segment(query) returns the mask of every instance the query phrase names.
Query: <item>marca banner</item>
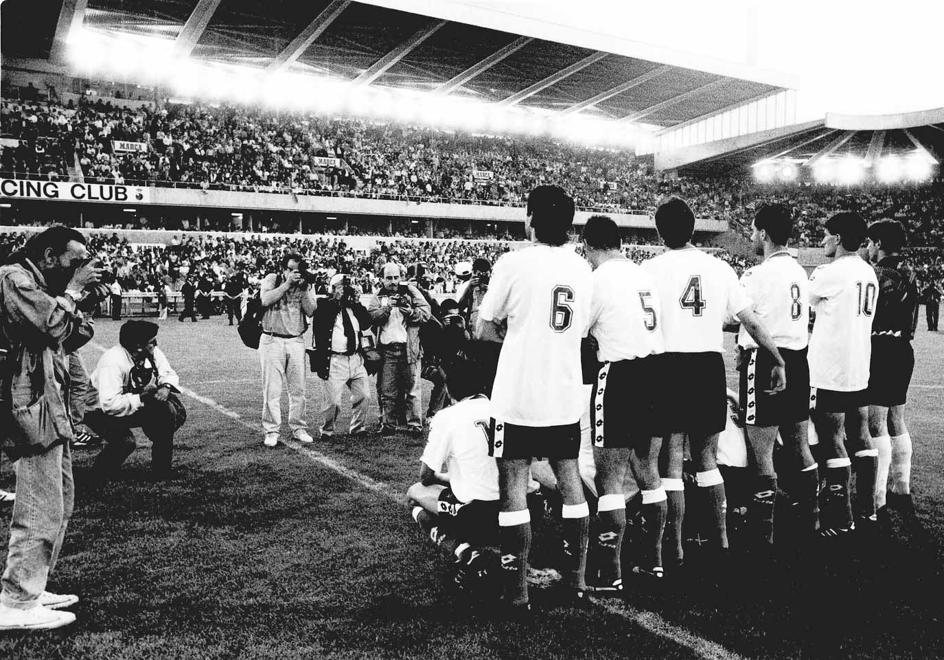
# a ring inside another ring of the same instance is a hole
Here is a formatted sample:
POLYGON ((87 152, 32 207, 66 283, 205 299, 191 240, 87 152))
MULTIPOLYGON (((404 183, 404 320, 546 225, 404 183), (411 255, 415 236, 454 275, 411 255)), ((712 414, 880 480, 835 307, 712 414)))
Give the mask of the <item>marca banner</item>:
POLYGON ((328 157, 313 157, 314 164, 319 167, 333 167, 338 168, 343 167, 340 158, 328 157))
POLYGON ((113 151, 130 152, 138 152, 145 153, 148 151, 148 147, 147 143, 117 140, 113 140, 112 143, 113 151))
POLYGON ((149 203, 149 189, 145 187, 122 185, 114 185, 86 183, 0 179, 0 198, 50 200, 116 203, 149 203))
POLYGON ((484 170, 473 170, 473 177, 477 180, 491 180, 494 178, 494 174, 492 171, 484 170))

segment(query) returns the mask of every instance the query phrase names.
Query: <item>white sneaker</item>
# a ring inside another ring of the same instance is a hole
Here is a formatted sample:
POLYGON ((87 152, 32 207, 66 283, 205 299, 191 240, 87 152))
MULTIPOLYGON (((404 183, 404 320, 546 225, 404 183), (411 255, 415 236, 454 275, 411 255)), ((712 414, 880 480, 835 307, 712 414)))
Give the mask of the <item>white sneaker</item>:
POLYGON ((75 605, 79 600, 79 596, 72 594, 55 594, 44 590, 38 599, 41 606, 54 610, 65 608, 75 605))
POLYGON ((302 443, 309 444, 314 442, 313 438, 307 431, 302 429, 297 431, 293 434, 293 438, 302 443))
POLYGON ((55 611, 39 605, 26 609, 13 608, 0 604, 0 631, 7 630, 41 630, 58 628, 73 623, 76 619, 75 614, 64 611, 55 611))
POLYGON ((264 439, 263 444, 267 447, 275 447, 278 445, 279 437, 278 433, 266 433, 264 439))

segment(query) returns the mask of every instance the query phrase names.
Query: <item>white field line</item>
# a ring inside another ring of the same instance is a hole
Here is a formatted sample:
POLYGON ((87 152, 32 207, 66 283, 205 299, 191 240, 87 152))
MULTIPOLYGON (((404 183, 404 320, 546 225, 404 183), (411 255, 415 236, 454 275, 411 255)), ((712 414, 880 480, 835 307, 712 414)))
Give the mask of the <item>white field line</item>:
MULTIPOLYGON (((742 657, 716 643, 666 621, 656 613, 637 609, 625 603, 618 605, 610 601, 594 597, 590 600, 609 613, 620 617, 655 635, 689 650, 706 660, 741 660, 742 657)), ((367 490, 378 494, 400 506, 404 497, 389 484, 372 479, 299 442, 280 440, 286 446, 317 464, 343 476, 367 490)), ((181 393, 225 416, 257 435, 262 435, 260 426, 245 420, 236 412, 209 398, 181 385, 181 393)), ((103 353, 105 348, 93 340, 88 345, 103 353)))

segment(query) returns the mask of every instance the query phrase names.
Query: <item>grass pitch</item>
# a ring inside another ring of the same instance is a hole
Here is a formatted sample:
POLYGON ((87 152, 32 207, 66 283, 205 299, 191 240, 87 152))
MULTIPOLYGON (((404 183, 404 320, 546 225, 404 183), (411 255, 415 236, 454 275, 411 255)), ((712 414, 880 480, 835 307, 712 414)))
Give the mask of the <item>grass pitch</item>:
MULTIPOLYGON (((865 548, 860 545, 812 556, 800 567, 759 577, 738 570, 724 576, 712 576, 657 594, 627 593, 625 604, 615 599, 587 610, 555 609, 525 622, 510 622, 460 601, 447 583, 447 570, 438 550, 422 538, 398 497, 417 476, 421 443, 402 436, 317 442, 309 452, 283 444, 272 450, 261 445, 261 384, 257 354, 241 345, 234 329, 218 318, 198 323, 164 321, 158 339, 185 386, 200 398, 185 398, 190 420, 178 435, 175 462, 182 478, 160 485, 149 480, 149 445, 143 437, 119 480, 98 491, 79 487, 75 512, 50 589, 80 594, 76 624, 58 631, 0 635, 0 658, 64 658, 531 657, 944 657, 943 605, 944 455, 939 443, 944 427, 943 335, 919 331, 915 344, 917 359, 908 420, 915 443, 914 491, 922 528, 916 532, 894 517, 895 533, 865 548)), ((314 432, 320 415, 320 380, 310 375, 308 417, 314 432)), ((105 347, 116 344, 118 324, 101 319, 94 342, 105 347)), ((83 450, 73 456, 79 482, 96 452, 83 450)), ((11 465, 0 466, 0 488, 14 486, 11 465)), ((83 350, 90 369, 99 351, 92 345, 83 350)))

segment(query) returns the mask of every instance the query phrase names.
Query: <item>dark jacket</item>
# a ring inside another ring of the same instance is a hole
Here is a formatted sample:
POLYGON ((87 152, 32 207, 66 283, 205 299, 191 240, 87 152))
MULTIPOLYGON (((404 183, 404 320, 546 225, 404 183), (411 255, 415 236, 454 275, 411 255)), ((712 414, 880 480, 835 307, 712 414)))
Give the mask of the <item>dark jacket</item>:
MULTIPOLYGON (((325 372, 330 367, 331 343, 334 326, 341 308, 338 302, 333 298, 321 299, 312 317, 312 331, 315 354, 313 369, 320 374, 325 372)), ((370 330, 371 326, 371 318, 366 308, 358 302, 348 306, 360 327, 360 331, 370 330)), ((362 348, 358 331, 357 342, 358 349, 362 348)))
POLYGON ((887 336, 909 341, 913 339, 918 317, 918 291, 914 273, 901 257, 896 255, 887 257, 876 263, 874 267, 879 284, 879 290, 872 330, 873 336, 887 336))

